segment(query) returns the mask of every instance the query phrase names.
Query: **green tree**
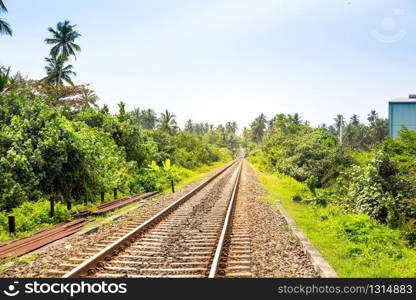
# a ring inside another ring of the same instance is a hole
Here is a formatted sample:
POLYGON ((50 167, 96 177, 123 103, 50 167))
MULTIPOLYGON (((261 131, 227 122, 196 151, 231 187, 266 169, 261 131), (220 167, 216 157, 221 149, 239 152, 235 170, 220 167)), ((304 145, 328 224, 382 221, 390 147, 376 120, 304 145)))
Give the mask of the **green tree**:
POLYGON ((157 116, 155 112, 151 109, 146 109, 148 110, 143 110, 141 113, 141 124, 142 128, 146 129, 151 130, 155 129, 157 121, 157 116))
POLYGON ((0 67, 0 93, 4 92, 6 89, 10 79, 10 67, 8 68, 4 67, 0 67))
MULTIPOLYGON (((11 28, 10 26, 4 19, 0 18, 0 35, 7 35, 12 36, 13 33, 11 28)), ((0 1, 0 14, 2 13, 6 13, 8 12, 6 7, 3 1, 1 0, 0 1)))
POLYGON ((186 132, 193 133, 194 131, 194 125, 192 121, 193 120, 188 120, 185 125, 184 129, 186 132))
POLYGON ((62 56, 67 58, 70 56, 76 56, 76 52, 80 52, 81 50, 80 46, 74 42, 81 36, 74 28, 78 25, 71 25, 67 19, 66 21, 57 23, 56 30, 49 26, 48 31, 52 34, 52 38, 46 38, 45 43, 49 45, 53 45, 49 54, 53 57, 57 57, 62 56))
POLYGON ((302 122, 302 120, 299 114, 297 113, 296 112, 293 116, 293 120, 296 125, 300 125, 302 122))
POLYGON ((173 135, 175 132, 177 128, 176 117, 177 116, 171 113, 167 110, 164 111, 166 112, 161 113, 161 115, 159 121, 159 126, 162 131, 166 132, 171 135, 173 135))
POLYGON ((65 65, 68 59, 64 56, 52 56, 44 60, 49 64, 45 68, 47 76, 42 79, 42 81, 58 86, 64 85, 64 82, 69 83, 70 85, 74 85, 72 81, 71 76, 76 76, 76 73, 72 70, 74 66, 70 65, 65 65))
POLYGON ((259 143, 262 141, 266 128, 267 120, 265 115, 263 114, 261 114, 251 123, 250 127, 253 139, 253 140, 255 143, 259 143))

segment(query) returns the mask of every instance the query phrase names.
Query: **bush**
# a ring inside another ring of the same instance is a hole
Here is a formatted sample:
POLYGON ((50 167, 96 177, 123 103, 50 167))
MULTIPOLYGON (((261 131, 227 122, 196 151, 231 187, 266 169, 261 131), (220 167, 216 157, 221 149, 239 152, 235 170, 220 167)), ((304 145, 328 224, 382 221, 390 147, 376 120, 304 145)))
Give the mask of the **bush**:
POLYGON ((0 212, 0 225, 3 231, 8 232, 8 220, 7 216, 11 215, 15 216, 16 222, 16 229, 18 234, 40 229, 50 224, 55 224, 70 220, 71 216, 65 205, 59 202, 55 203, 55 214, 53 218, 50 217, 50 200, 42 199, 37 202, 31 202, 27 201, 23 203, 18 207, 14 208, 10 213, 0 212))
POLYGON ((297 194, 293 196, 292 199, 294 202, 301 202, 303 199, 301 195, 297 194))
POLYGON ((412 247, 416 245, 416 226, 413 226, 408 229, 405 230, 402 235, 405 240, 408 241, 409 245, 413 246, 412 247))
POLYGON ((317 178, 313 175, 309 177, 305 182, 305 183, 308 187, 311 193, 314 195, 316 194, 315 190, 318 182, 318 178, 317 178))

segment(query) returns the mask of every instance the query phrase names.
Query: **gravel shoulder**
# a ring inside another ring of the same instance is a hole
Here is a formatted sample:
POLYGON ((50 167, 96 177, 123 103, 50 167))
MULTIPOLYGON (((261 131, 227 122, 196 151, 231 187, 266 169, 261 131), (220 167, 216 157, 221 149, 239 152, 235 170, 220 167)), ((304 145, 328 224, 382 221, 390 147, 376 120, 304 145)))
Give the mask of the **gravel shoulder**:
POLYGON ((239 195, 239 201, 246 201, 246 206, 250 223, 252 252, 251 256, 252 262, 251 271, 254 278, 271 278, 294 277, 298 278, 311 277, 319 277, 309 259, 304 253, 298 240, 292 235, 284 218, 278 211, 273 210, 270 204, 261 198, 266 192, 262 187, 256 176, 254 169, 245 161, 243 177, 241 184, 241 192, 239 195))

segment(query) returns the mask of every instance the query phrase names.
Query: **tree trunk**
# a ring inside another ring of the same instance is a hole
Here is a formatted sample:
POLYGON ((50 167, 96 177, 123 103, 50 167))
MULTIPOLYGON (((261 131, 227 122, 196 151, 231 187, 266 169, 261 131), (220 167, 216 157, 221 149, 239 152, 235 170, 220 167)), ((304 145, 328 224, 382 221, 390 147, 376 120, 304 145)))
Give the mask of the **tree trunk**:
POLYGON ((175 193, 174 182, 172 179, 171 182, 172 193, 175 193))
POLYGON ((55 200, 52 196, 50 199, 50 217, 53 218, 55 214, 55 200))
POLYGON ((9 231, 10 235, 15 234, 16 232, 15 220, 15 216, 8 216, 9 231))
POLYGON ((66 199, 67 210, 71 210, 72 208, 72 204, 70 199, 66 199))

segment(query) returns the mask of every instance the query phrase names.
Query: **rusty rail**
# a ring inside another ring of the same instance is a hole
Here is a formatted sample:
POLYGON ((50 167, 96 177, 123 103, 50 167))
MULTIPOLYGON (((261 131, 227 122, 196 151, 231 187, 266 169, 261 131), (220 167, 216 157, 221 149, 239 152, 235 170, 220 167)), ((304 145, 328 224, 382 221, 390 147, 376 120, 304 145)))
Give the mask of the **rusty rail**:
POLYGON ((97 211, 92 212, 86 210, 79 214, 73 216, 76 220, 58 224, 49 228, 36 232, 32 236, 13 241, 12 241, 6 245, 0 247, 0 258, 10 258, 20 256, 40 248, 51 243, 73 234, 81 230, 85 224, 90 221, 86 218, 89 216, 96 216, 104 214, 139 200, 143 200, 158 194, 160 192, 151 192, 143 194, 131 196, 111 201, 97 206, 97 211))

